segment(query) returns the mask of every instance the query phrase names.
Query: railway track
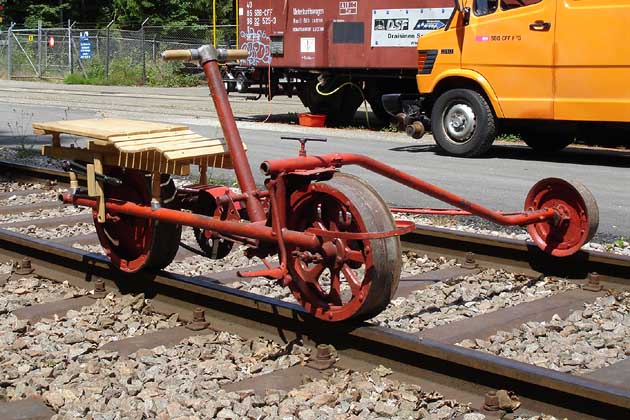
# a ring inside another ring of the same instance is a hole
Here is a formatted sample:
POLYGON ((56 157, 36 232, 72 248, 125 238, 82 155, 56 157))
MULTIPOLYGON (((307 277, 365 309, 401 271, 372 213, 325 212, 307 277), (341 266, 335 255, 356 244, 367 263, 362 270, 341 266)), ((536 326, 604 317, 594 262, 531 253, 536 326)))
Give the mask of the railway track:
MULTIPOLYGON (((334 367, 358 372, 371 371, 380 364, 393 371, 388 377, 403 383, 420 385, 423 391, 437 391, 445 397, 481 410, 487 393, 502 389, 517 393, 522 404, 516 414, 526 418, 541 413, 570 418, 626 418, 630 405, 630 364, 623 354, 616 363, 571 374, 493 355, 490 338, 498 331, 508 331, 535 323, 547 322, 551 327, 566 328, 552 323, 554 318, 569 319, 576 312, 609 297, 605 290, 614 289, 613 296, 622 296, 628 285, 630 258, 594 252, 582 252, 565 265, 543 258, 524 242, 457 233, 445 229, 421 227, 402 239, 408 260, 417 255, 442 258, 427 271, 408 270, 401 280, 397 302, 434 292, 437 284, 456 289, 461 278, 470 279, 500 266, 516 287, 487 294, 488 300, 507 293, 515 302, 475 316, 460 311, 469 303, 483 300, 484 294, 445 303, 456 313, 451 321, 407 325, 397 324, 391 329, 387 311, 370 324, 346 326, 323 324, 311 318, 282 294, 274 298, 249 292, 246 285, 232 286, 237 279, 233 270, 189 275, 168 272, 123 278, 110 270, 103 256, 67 246, 76 243, 88 249, 97 239, 91 233, 54 242, 6 230, 12 223, 0 225, 0 257, 3 261, 29 259, 37 275, 50 281, 65 282, 78 289, 92 289, 97 280, 104 280, 106 290, 129 294, 141 293, 150 298, 155 312, 170 315, 177 312, 179 322, 192 321, 193 308, 202 307, 212 330, 235 334, 247 340, 255 340, 259 337, 281 344, 300 342, 308 347, 323 343, 334 345, 339 358, 334 367), (542 273, 571 279, 529 298, 516 298, 521 291, 539 287, 542 273), (599 278, 591 275, 592 292, 579 288, 593 272, 600 273, 599 278), (486 352, 474 349, 487 344, 486 352), (524 274, 513 280, 512 272, 524 274), (454 264, 456 258, 464 264, 454 264)), ((302 374, 321 377, 321 370, 286 366, 267 375, 254 376, 225 386, 227 390, 240 391, 248 387, 261 390, 276 387, 290 392, 300 388, 302 374)), ((115 351, 130 354, 139 349, 163 345, 172 346, 189 335, 178 325, 126 343, 115 351)), ((55 312, 60 316, 86 301, 55 300, 44 306, 33 304, 30 310, 51 317, 55 312)), ((63 221, 68 225, 91 217, 80 213, 73 220, 66 214, 63 219, 44 221, 23 220, 22 227, 35 226, 32 233, 46 225, 53 227, 63 221)), ((428 314, 440 313, 439 307, 417 313, 404 313, 398 318, 421 319, 428 314)), ((55 171, 45 170, 29 177, 63 180, 55 171)), ((378 411, 373 406, 371 414, 386 417, 390 407, 382 401, 378 411)), ((179 262, 196 257, 184 248, 177 257, 179 262)), ((497 418, 505 412, 482 412, 488 418, 497 418)), ((627 307, 629 301, 621 300, 619 305, 627 307)), ((12 175, 16 175, 17 167, 11 166, 12 175)), ((462 413, 453 408, 454 416, 462 413)), ((630 352, 628 345, 621 352, 630 352)), ((12 212, 4 206, 3 212, 12 212)))

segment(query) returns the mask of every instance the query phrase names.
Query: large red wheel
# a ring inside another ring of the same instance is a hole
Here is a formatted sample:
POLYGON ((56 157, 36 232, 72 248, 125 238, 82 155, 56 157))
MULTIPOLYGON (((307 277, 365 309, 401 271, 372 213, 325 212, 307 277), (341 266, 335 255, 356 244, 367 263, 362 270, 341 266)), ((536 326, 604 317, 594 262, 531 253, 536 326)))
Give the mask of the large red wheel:
POLYGON ((591 240, 596 233, 599 221, 599 213, 597 204, 591 192, 582 184, 576 181, 567 181, 557 178, 547 178, 536 183, 529 192, 525 202, 525 211, 532 211, 547 208, 557 209, 558 219, 528 225, 527 229, 532 239, 540 249, 552 255, 560 257, 572 255, 576 252, 587 242, 591 240))
MULTIPOLYGON (((318 318, 329 321, 340 321, 350 319, 367 319, 381 312, 388 304, 396 291, 401 271, 400 241, 398 237, 390 237, 382 239, 350 240, 323 236, 322 253, 312 253, 296 248, 289 248, 289 269, 292 279, 289 286, 298 302, 309 312, 318 318)), ((390 231, 395 229, 395 224, 387 206, 376 192, 367 184, 357 177, 335 172, 333 178, 324 182, 311 183, 306 190, 294 193, 291 198, 291 210, 288 220, 289 229, 305 231, 311 228, 321 231, 358 233, 390 231)))
MULTIPOLYGON (((142 269, 161 269, 167 266, 173 259, 178 249, 181 233, 181 226, 158 222, 121 214, 106 214, 106 223, 99 223, 97 219, 97 210, 93 214, 97 234, 102 247, 110 259, 112 265, 123 272, 132 273, 137 272, 142 269)), ((122 185, 118 186, 104 185, 106 199, 114 199, 127 201, 142 205, 150 205, 151 197, 149 190, 149 176, 143 172, 115 167, 105 167, 105 174, 123 180, 122 185)), ((173 189, 172 181, 167 181, 163 190, 173 189)))

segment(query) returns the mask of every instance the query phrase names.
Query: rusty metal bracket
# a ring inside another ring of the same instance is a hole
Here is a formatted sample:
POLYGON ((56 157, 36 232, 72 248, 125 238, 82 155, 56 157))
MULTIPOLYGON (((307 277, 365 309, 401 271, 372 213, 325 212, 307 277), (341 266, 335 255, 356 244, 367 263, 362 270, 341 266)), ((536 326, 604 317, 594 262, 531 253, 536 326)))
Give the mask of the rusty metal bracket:
POLYGON ((192 322, 186 325, 186 328, 192 331, 199 331, 207 328, 209 325, 205 318, 205 311, 201 308, 198 307, 193 310, 193 317, 192 322))
POLYGON ((467 252, 463 263, 461 263, 461 267, 465 269, 470 269, 470 270, 474 269, 478 267, 478 263, 476 261, 475 254, 471 252, 467 252))
POLYGON ((315 357, 312 357, 307 361, 306 366, 320 371, 326 370, 332 368, 335 364, 337 360, 337 354, 336 350, 332 345, 324 344, 319 344, 316 349, 315 357))
POLYGON ((103 280, 97 280, 94 282, 94 286, 93 293, 89 295, 88 296, 93 299, 100 299, 104 298, 107 294, 105 287, 105 284, 103 280))
POLYGON ((349 232, 333 231, 311 228, 306 229, 305 232, 311 233, 318 236, 334 239, 359 240, 372 239, 379 239, 397 236, 401 236, 415 230, 416 226, 414 222, 410 221, 397 220, 395 221, 397 228, 391 231, 379 232, 349 232))
POLYGON ((601 277, 598 273, 594 272, 588 274, 588 278, 586 284, 582 285, 581 289, 589 291, 598 292, 602 290, 603 286, 600 282, 600 277, 601 277))
POLYGON ((35 271, 33 267, 32 266, 31 261, 30 259, 25 257, 21 262, 15 262, 13 268, 12 272, 19 275, 27 275, 31 274, 35 271))

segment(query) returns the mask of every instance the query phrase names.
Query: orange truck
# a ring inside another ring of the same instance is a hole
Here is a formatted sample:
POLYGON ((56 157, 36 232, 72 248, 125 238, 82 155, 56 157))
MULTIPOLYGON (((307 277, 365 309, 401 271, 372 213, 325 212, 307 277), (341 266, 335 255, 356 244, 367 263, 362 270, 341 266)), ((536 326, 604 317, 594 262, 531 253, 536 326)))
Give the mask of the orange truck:
POLYGON ((546 152, 558 151, 576 140, 589 144, 611 144, 630 143, 630 28, 630 0, 455 0, 455 7, 446 29, 426 33, 418 42, 418 67, 417 82, 419 95, 385 95, 382 100, 385 108, 412 137, 419 138, 429 127, 439 148, 448 154, 465 157, 479 156, 487 152, 497 135, 502 132, 518 133, 529 146, 536 150, 546 152))

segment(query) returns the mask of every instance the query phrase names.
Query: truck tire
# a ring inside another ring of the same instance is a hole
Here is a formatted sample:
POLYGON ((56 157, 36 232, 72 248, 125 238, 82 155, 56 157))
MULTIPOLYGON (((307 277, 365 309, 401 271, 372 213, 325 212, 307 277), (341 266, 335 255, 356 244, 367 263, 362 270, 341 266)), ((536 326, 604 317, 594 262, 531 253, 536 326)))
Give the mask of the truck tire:
POLYGON ((437 99, 432 107, 431 124, 433 135, 437 145, 440 150, 449 154, 462 157, 477 157, 488 151, 497 135, 496 118, 490 106, 484 97, 476 91, 468 89, 452 89, 441 94, 437 99))
POLYGON ((575 137, 574 133, 562 133, 544 132, 526 131, 520 133, 521 139, 531 148, 536 152, 543 154, 553 153, 558 152, 574 142, 575 137))

